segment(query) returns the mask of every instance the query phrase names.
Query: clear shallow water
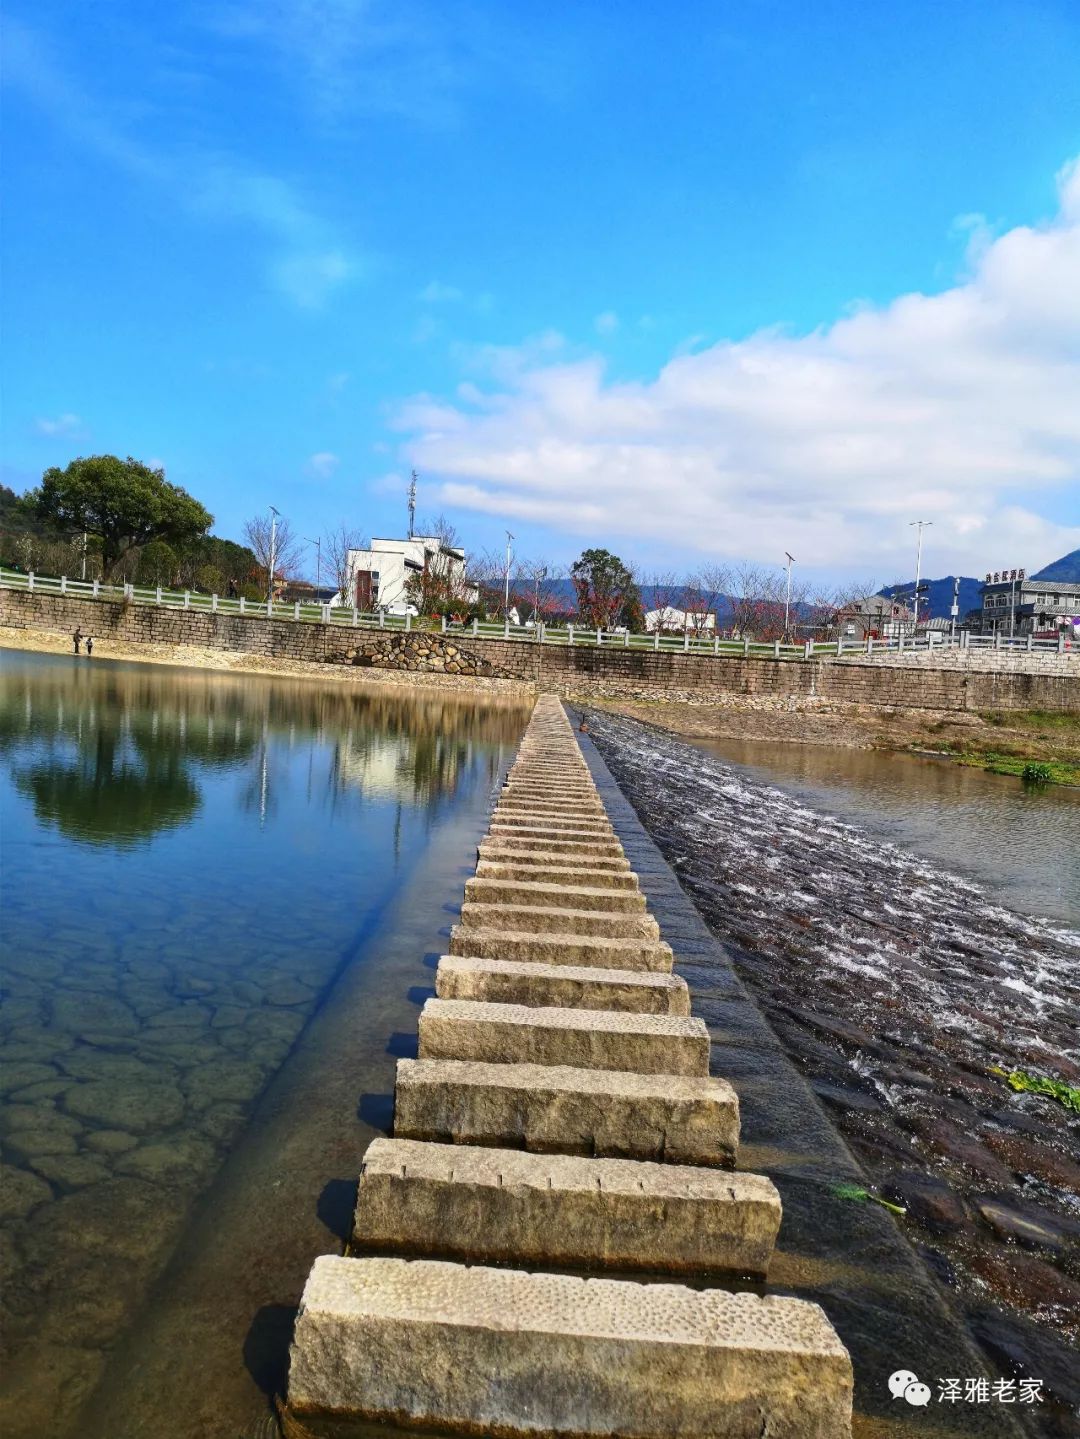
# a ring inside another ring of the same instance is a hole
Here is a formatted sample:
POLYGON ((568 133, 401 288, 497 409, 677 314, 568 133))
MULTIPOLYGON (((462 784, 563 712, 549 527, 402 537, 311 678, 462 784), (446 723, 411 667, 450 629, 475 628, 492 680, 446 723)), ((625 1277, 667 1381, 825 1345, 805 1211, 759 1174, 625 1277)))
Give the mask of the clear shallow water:
POLYGON ((434 696, 8 652, 0 655, 0 809, 3 825, 0 1112, 5 1400, 0 1405, 0 1429, 8 1436, 61 1433, 102 1374, 106 1357, 177 1241, 192 1204, 238 1140, 261 1092, 284 1060, 329 987, 362 950, 367 964, 378 963, 376 937, 389 905, 460 808, 485 800, 526 719, 525 710, 434 696))
POLYGON ((822 808, 940 865, 943 870, 964 873, 991 888, 999 902, 1024 912, 1080 924, 1080 789, 1059 786, 1031 789, 1015 779, 925 757, 874 751, 732 739, 694 741, 711 754, 787 791, 813 807, 822 808))

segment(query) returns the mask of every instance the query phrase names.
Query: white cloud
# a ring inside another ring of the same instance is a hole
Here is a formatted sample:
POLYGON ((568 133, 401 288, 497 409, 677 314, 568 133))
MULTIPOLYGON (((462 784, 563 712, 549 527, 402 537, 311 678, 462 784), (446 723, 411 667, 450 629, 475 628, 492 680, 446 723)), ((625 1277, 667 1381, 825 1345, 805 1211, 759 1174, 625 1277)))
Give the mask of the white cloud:
POLYGON ((433 280, 420 291, 417 298, 423 303, 429 304, 452 303, 460 301, 463 297, 463 291, 456 286, 444 284, 433 280))
POLYGON ((319 253, 298 253, 282 257, 272 265, 270 273, 273 284, 299 307, 306 309, 320 309, 335 288, 352 277, 355 272, 354 264, 338 250, 319 253))
POLYGON ((73 413, 67 412, 54 418, 42 417, 35 420, 34 427, 38 434, 49 437, 70 436, 81 432, 83 427, 82 421, 79 416, 73 413))
POLYGON ((340 466, 340 459, 336 454, 326 451, 313 453, 308 459, 305 466, 306 471, 311 477, 322 480, 330 478, 340 466))
POLYGON ((1059 213, 1049 223, 1015 228, 993 239, 974 224, 964 279, 938 294, 907 293, 881 309, 864 307, 804 336, 769 330, 677 354, 653 378, 638 383, 607 380, 600 358, 567 359, 558 336, 517 350, 489 347, 471 355, 487 368, 488 387, 460 390, 452 403, 421 395, 401 407, 396 422, 408 435, 406 458, 441 483, 439 502, 606 537, 634 537, 676 556, 691 548, 720 556, 773 559, 792 546, 802 562, 891 576, 911 569, 909 519, 930 519, 928 566, 978 572, 993 560, 1036 565, 1080 544, 1080 531, 1053 518, 1059 496, 1080 493, 1080 168, 1079 162, 1061 172, 1059 213))
POLYGON ((611 335, 617 331, 620 323, 618 315, 614 311, 608 310, 597 315, 594 321, 594 327, 597 333, 602 336, 611 335))
POLYGON ((319 308, 332 290, 367 273, 369 265, 342 242, 333 225, 320 215, 286 179, 261 172, 207 147, 201 133, 197 141, 156 148, 135 135, 135 125, 116 96, 101 100, 73 80, 42 38, 22 22, 7 20, 5 52, 7 84, 19 87, 76 141, 205 223, 238 225, 261 242, 266 274, 272 286, 302 308, 319 308))

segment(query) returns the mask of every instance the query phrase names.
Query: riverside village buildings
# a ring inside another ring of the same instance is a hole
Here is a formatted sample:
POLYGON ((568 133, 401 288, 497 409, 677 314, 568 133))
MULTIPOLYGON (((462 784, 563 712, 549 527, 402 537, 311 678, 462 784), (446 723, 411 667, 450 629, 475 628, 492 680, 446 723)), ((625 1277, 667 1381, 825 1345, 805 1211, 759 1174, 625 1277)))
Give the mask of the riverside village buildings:
POLYGON ((407 539, 372 539, 370 548, 349 550, 348 560, 353 603, 362 611, 382 610, 392 615, 417 614, 417 597, 423 592, 425 579, 437 579, 441 592, 467 606, 477 601, 480 591, 467 579, 465 550, 448 544, 437 536, 414 536, 407 539))

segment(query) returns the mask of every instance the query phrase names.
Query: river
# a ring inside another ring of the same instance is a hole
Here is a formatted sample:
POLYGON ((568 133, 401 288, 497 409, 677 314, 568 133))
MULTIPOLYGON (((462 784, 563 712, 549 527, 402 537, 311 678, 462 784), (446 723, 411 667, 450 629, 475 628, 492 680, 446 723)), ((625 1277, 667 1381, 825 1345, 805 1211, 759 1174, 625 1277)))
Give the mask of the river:
POLYGON ((943 759, 881 751, 725 738, 694 742, 745 775, 776 785, 795 798, 833 813, 947 869, 992 887, 1002 902, 1027 913, 1080 925, 1080 787, 1028 786, 1015 777, 1000 776, 943 759))
MULTIPOLYGON (((339 1186, 355 1179, 366 1133, 360 1090, 392 1085, 394 1032, 414 1025, 408 985, 425 974, 422 933, 437 934, 497 782, 527 718, 526 708, 440 694, 235 676, 95 659, 0 653, 0 811, 3 821, 3 1008, 0 1016, 4 1382, 0 1426, 7 1439, 68 1434, 99 1386, 140 1331, 150 1331, 177 1287, 161 1279, 205 1193, 221 1215, 229 1198, 223 1183, 280 1071, 287 1071, 331 988, 350 985, 361 970, 368 990, 337 1050, 305 1053, 305 1112, 318 1100, 321 1062, 328 1095, 341 1077, 341 1044, 356 1058, 336 1134, 313 1125, 314 1153, 332 1156, 339 1186), (414 932, 405 957, 392 916, 407 895, 414 932), (438 855, 436 883, 418 882, 438 855)), ((299 1200, 311 1156, 290 1175, 291 1228, 309 1245, 321 1188, 299 1200)), ((183 1324, 185 1344, 218 1321, 221 1299, 183 1324)), ((269 1293, 285 1257, 259 1255, 259 1281, 269 1293)), ((244 1376, 241 1330, 225 1360, 227 1377, 244 1376)), ((222 1414, 220 1397, 196 1383, 211 1414, 222 1414)), ((301 1275, 311 1253, 287 1256, 301 1275)))

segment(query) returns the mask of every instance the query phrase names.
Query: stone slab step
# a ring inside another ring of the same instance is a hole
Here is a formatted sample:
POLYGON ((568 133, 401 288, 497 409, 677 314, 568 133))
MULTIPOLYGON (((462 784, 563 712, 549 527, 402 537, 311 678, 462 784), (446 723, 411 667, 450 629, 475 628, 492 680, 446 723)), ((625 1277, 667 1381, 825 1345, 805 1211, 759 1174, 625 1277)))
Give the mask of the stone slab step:
POLYGON ((654 1285, 402 1258, 346 1258, 330 1255, 317 1258, 304 1289, 290 1357, 288 1407, 299 1416, 324 1414, 517 1439, 622 1435, 642 1439, 750 1439, 840 1439, 851 1432, 852 1366, 846 1351, 819 1306, 805 1301, 667 1284, 654 1285))
POLYGON ((466 903, 554 907, 575 910, 592 909, 633 914, 646 912, 646 899, 639 891, 615 892, 609 887, 593 886, 582 880, 575 884, 553 884, 540 881, 496 879, 477 874, 465 882, 465 899, 466 903))
POLYGON ((419 1057, 490 1063, 522 1063, 632 1071, 642 1074, 708 1076, 710 1041, 705 1023, 697 1017, 440 999, 427 999, 419 1018, 419 1057))
POLYGON ((590 821, 607 820, 606 812, 601 804, 584 801, 574 798, 544 800, 531 796, 520 798, 505 793, 500 797, 493 813, 506 818, 528 817, 533 816, 544 819, 555 818, 576 819, 590 821))
POLYGON ((514 1148, 537 1152, 625 1158, 717 1168, 733 1166, 737 1154, 739 1131, 738 1098, 726 1080, 555 1066, 399 1059, 395 1089, 394 1136, 439 1142, 514 1148))
POLYGON ((659 936, 658 922, 646 912, 626 913, 611 909, 588 909, 535 904, 477 903, 467 898, 460 910, 460 923, 463 928, 493 929, 645 940, 656 940, 659 936))
POLYGON ((688 1016, 691 1010, 687 983, 679 976, 641 971, 612 970, 446 955, 440 959, 436 975, 436 994, 438 998, 536 1006, 688 1016))
POLYGON ((537 863, 631 873, 630 862, 621 851, 609 854, 591 854, 583 855, 562 849, 553 848, 550 843, 539 842, 534 845, 522 847, 515 841, 489 837, 481 840, 477 848, 479 858, 523 864, 537 863))
POLYGON ((506 959, 607 968, 642 970, 670 973, 673 967, 673 953, 667 942, 546 933, 467 928, 456 924, 452 927, 448 949, 449 953, 481 958, 506 959))
POLYGON ((573 782, 568 780, 544 782, 536 778, 518 777, 508 777, 502 791, 504 795, 534 796, 540 798, 589 798, 599 800, 599 795, 594 783, 590 781, 573 782))
POLYGON ((595 865, 591 867, 577 867, 558 862, 559 856, 539 856, 529 860, 509 861, 480 858, 476 866, 476 878, 482 878, 552 885, 583 886, 628 892, 638 892, 638 877, 627 869, 608 869, 595 865))
POLYGON ((564 818, 556 816, 544 816, 529 814, 508 813, 497 808, 492 814, 491 830, 526 830, 534 832, 550 832, 554 834, 568 831, 571 837, 578 833, 589 835, 601 834, 607 835, 613 832, 607 817, 593 818, 569 815, 564 818))
POLYGON ((764 1278, 781 1220, 781 1200, 772 1182, 764 1176, 626 1160, 543 1155, 496 1149, 377 1138, 365 1152, 351 1245, 356 1249, 489 1262, 722 1274, 764 1278))
POLYGON ((532 833, 522 834, 505 831, 487 835, 480 843, 479 850, 491 853, 498 851, 537 851, 623 861, 629 869, 621 843, 614 835, 607 838, 586 837, 575 839, 568 839, 548 833, 532 833))

